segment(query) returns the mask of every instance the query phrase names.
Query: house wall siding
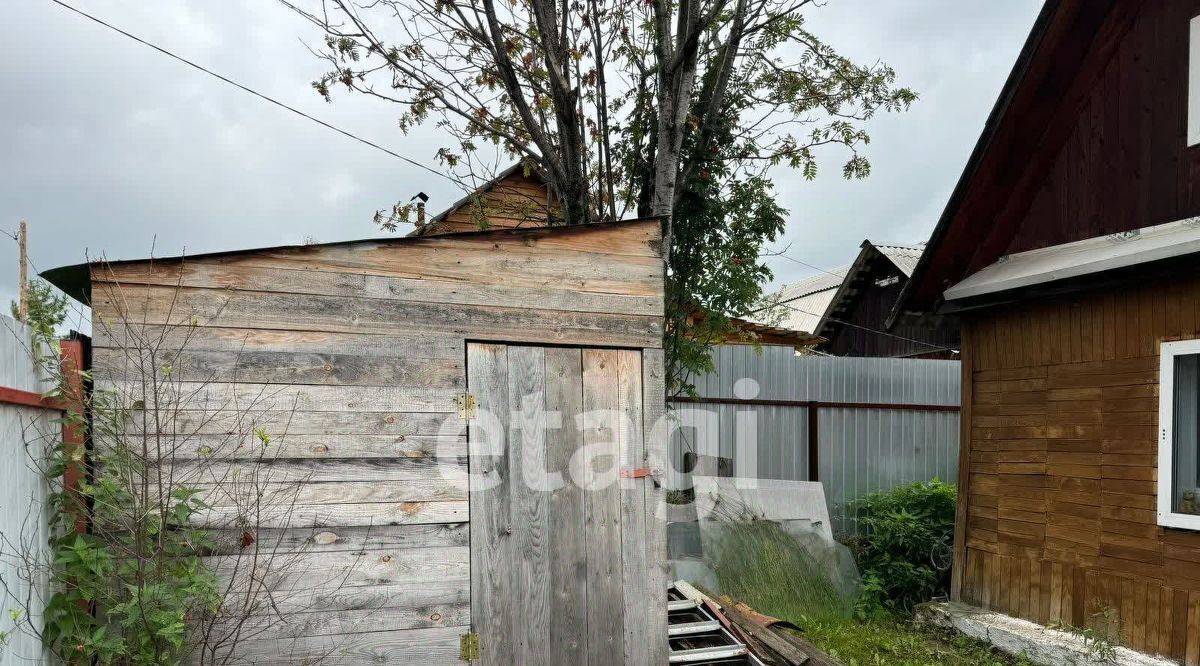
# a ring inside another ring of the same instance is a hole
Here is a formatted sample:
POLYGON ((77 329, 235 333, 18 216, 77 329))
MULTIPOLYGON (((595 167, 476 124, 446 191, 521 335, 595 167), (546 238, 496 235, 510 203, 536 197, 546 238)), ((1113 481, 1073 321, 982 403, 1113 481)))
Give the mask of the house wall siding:
POLYGON ((967 481, 960 488, 961 599, 1040 623, 1058 621, 1086 627, 1108 608, 1117 616, 1122 642, 1131 647, 1200 664, 1200 533, 1160 528, 1156 525, 1158 384, 1158 346, 1161 341, 1200 337, 1200 277, 1184 277, 970 313, 964 319, 962 350, 969 386, 964 387, 965 436, 959 476, 967 481))
POLYGON ((1200 214, 1200 148, 1187 146, 1189 20, 1200 13, 1199 0, 1162 0, 1154 2, 1128 3, 1138 11, 1094 84, 1083 95, 1081 110, 1046 175, 1041 181, 1006 253, 1012 253, 1155 225, 1200 214))

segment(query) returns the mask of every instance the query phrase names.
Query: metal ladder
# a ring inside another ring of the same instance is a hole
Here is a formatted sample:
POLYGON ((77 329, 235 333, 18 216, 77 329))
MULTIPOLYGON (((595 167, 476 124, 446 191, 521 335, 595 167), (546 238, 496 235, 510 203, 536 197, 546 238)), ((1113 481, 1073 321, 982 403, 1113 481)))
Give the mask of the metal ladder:
POLYGON ((668 589, 668 621, 669 663, 696 666, 724 666, 728 665, 763 666, 760 662, 750 654, 746 646, 727 631, 703 604, 684 595, 672 584, 668 589))

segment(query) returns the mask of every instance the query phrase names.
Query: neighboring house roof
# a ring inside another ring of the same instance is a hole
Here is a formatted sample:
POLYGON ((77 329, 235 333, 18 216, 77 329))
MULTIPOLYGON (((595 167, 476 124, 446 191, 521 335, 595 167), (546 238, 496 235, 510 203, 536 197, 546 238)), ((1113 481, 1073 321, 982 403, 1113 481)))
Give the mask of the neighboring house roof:
POLYGON ((860 278, 870 270, 872 262, 881 257, 889 261, 907 278, 911 276, 924 251, 924 247, 891 244, 875 243, 869 240, 864 240, 859 253, 855 260, 845 272, 845 276, 833 292, 826 307, 812 332, 827 337, 831 333, 827 324, 831 317, 836 318, 839 310, 847 308, 855 296, 861 292, 860 278))
POLYGON ((812 333, 817 329, 822 318, 842 281, 848 267, 821 273, 786 285, 770 297, 772 301, 781 304, 784 315, 780 325, 788 329, 812 333))
POLYGON ((996 262, 969 276, 945 291, 944 300, 948 302, 1070 279, 1200 252, 1200 218, 1193 218, 1145 228, 1136 231, 1114 234, 1003 256, 996 262))
POLYGON ((434 235, 444 233, 479 230, 475 213, 470 207, 477 201, 481 201, 488 209, 484 212, 491 228, 509 228, 533 226, 547 226, 549 220, 548 191, 544 180, 537 169, 527 169, 524 162, 519 161, 505 169, 492 178, 461 198, 408 234, 412 236, 434 235))
POLYGON ((1005 253, 1036 190, 1028 183, 1037 182, 1050 167, 1050 161, 1039 157, 1056 151, 1069 134, 1070 124, 1061 119, 1075 117, 1088 96, 1074 92, 1076 80, 1093 79, 1106 61, 1104 49, 1093 49, 1093 42, 1108 43, 1131 22, 1136 3, 1121 3, 1116 0, 1091 0, 1084 2, 1047 0, 1043 7, 986 122, 979 139, 927 244, 927 251, 916 266, 888 320, 890 327, 904 310, 927 311, 937 309, 944 289, 990 264, 1005 253))
MULTIPOLYGON (((826 339, 804 331, 766 324, 741 318, 729 317, 734 331, 715 344, 737 344, 755 341, 760 344, 769 345, 786 345, 798 349, 814 347, 826 339)), ((705 312, 697 308, 693 310, 689 318, 690 322, 704 321, 705 312)))
POLYGON ((924 251, 924 245, 902 245, 879 243, 864 240, 864 246, 869 244, 885 256, 907 277, 911 277, 924 251))

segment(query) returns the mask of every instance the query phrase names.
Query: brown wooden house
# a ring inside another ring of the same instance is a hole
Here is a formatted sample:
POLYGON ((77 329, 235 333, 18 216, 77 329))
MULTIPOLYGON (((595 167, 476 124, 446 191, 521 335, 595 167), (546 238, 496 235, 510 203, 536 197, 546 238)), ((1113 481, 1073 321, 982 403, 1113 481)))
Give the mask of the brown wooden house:
POLYGON ((862 243, 859 254, 846 273, 813 333, 828 340, 819 349, 835 356, 957 359, 959 339, 957 319, 951 315, 906 313, 887 331, 883 330, 902 290, 908 281, 923 252, 923 247, 878 243, 867 240, 862 243))
POLYGON ((960 600, 1036 621, 1086 626, 1098 612, 1118 618, 1122 640, 1132 648, 1200 664, 1200 532, 1197 399, 1200 349, 1200 61, 1200 4, 1194 0, 1050 0, 1046 4, 895 312, 954 312, 962 319, 963 409, 953 595, 960 600))

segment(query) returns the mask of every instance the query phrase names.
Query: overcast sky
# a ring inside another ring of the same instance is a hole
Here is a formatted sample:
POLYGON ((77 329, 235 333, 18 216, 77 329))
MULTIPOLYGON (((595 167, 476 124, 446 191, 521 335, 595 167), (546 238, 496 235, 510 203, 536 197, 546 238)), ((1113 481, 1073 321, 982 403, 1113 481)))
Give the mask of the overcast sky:
MULTIPOLYGON (((30 254, 37 270, 83 261, 86 253, 114 259, 201 252, 303 242, 308 237, 324 242, 381 235, 370 222, 373 211, 424 190, 435 212, 460 195, 451 183, 265 103, 44 0, 24 0, 7 6, 5 39, 0 41, 0 231, 11 232, 22 218, 30 224, 30 254)), ((782 246, 797 261, 828 269, 850 262, 864 238, 910 244, 927 239, 1041 5, 1041 0, 830 0, 808 13, 811 29, 845 54, 860 61, 884 60, 922 97, 908 113, 877 118, 871 123, 873 175, 863 182, 840 179, 841 153, 828 154, 823 175, 812 183, 784 170, 775 177, 780 197, 792 214, 782 246)), ((318 42, 321 36, 274 1, 67 0, 86 11, 256 89, 424 163, 433 164, 438 141, 434 127, 404 135, 397 129, 395 109, 371 100, 340 95, 327 105, 308 85, 323 69, 300 41, 318 42)), ((15 298, 17 278, 16 244, 0 236, 0 304, 15 298)), ((813 269, 780 257, 772 260, 779 284, 813 274, 813 269)))

